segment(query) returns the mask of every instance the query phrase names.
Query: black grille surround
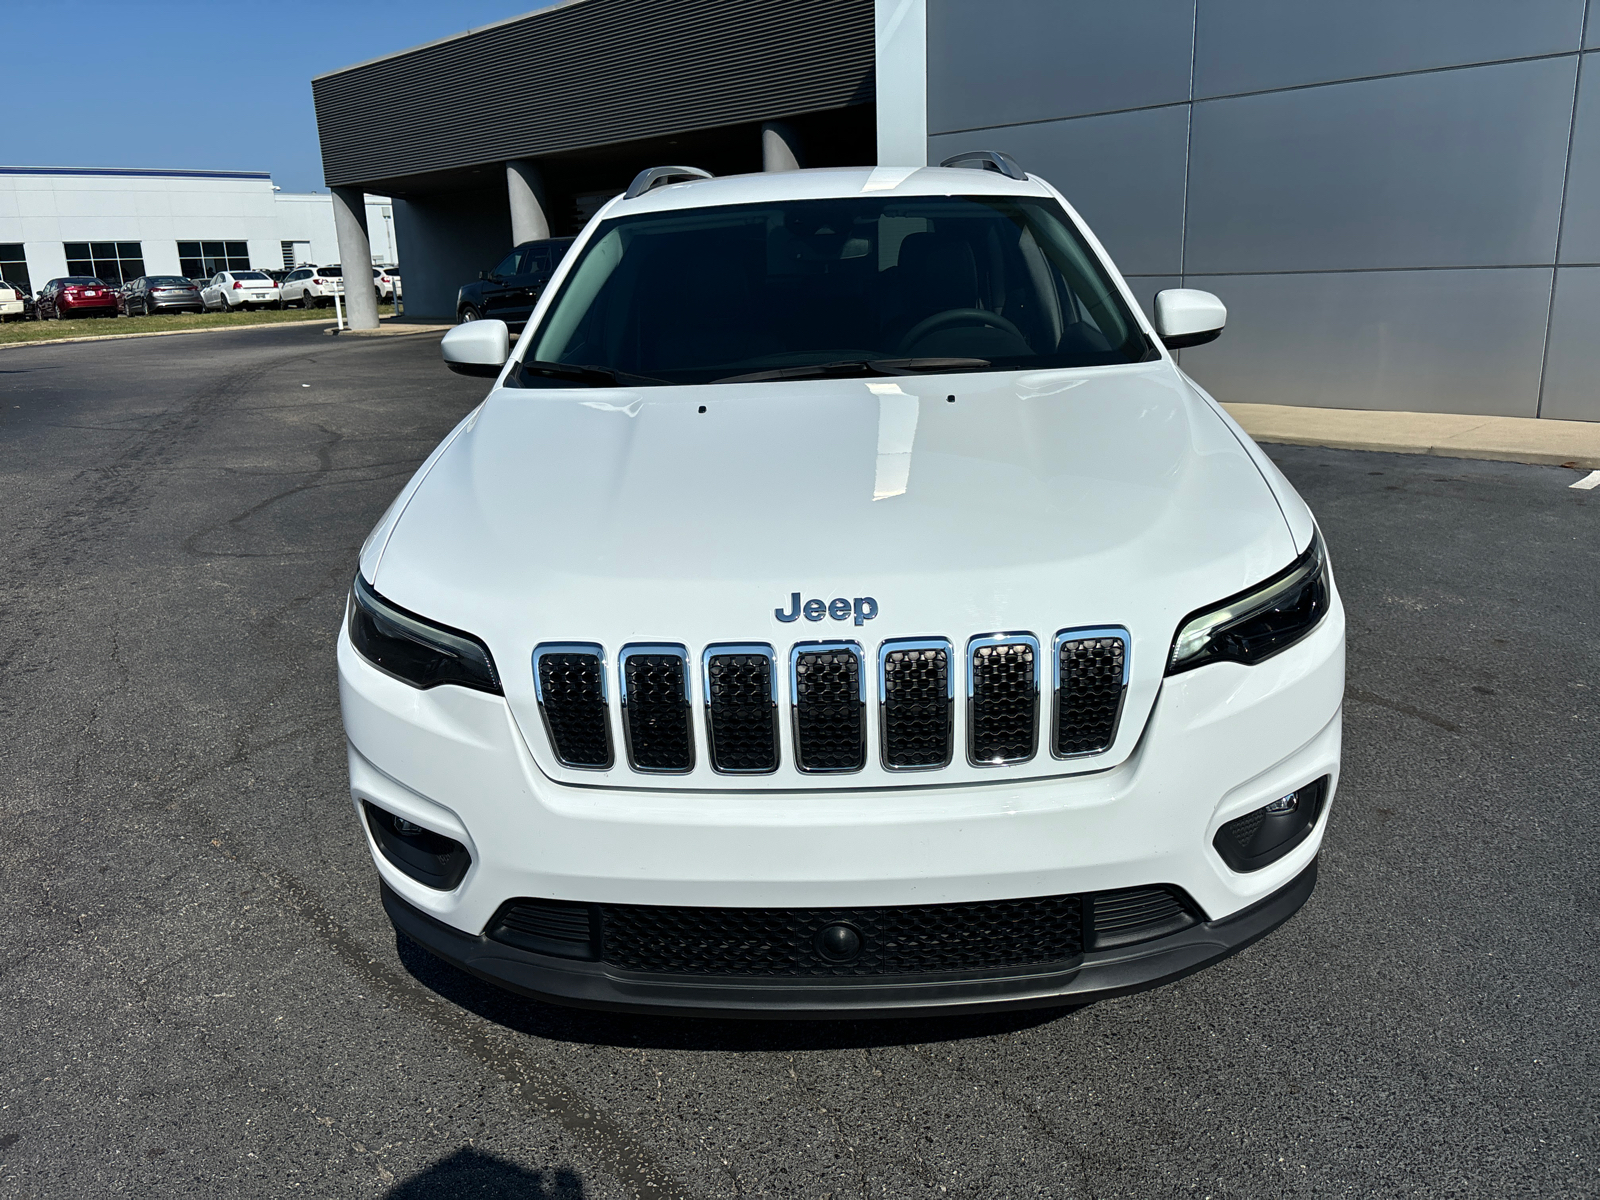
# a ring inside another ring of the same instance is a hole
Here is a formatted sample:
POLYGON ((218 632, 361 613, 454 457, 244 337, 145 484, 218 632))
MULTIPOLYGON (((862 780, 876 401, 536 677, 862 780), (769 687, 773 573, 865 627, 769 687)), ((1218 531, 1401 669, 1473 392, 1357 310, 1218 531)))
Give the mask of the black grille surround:
POLYGON ((879 649, 878 672, 881 719, 880 723, 881 757, 885 770, 936 770, 948 766, 952 758, 954 704, 952 648, 948 641, 907 639, 884 642, 879 649))
POLYGON ((716 645, 704 651, 702 669, 705 691, 706 721, 711 769, 721 774, 768 774, 776 771, 780 760, 776 662, 770 645, 716 645))
POLYGON ((1054 673, 1054 704, 1051 752, 1055 758, 1072 758, 1101 753, 1110 747, 1115 738, 1126 690, 1129 636, 1125 629, 1066 630, 1056 635, 1052 658, 1054 673))
POLYGON ((968 754, 973 766, 1013 765, 1031 760, 1037 752, 1040 649, 1038 640, 1029 633, 1007 633, 974 638, 968 643, 968 754))
POLYGON ((745 908, 582 903, 519 898, 503 904, 484 930, 488 939, 546 955, 600 962, 618 971, 663 977, 834 980, 1001 972, 1070 965, 1088 951, 1131 945, 1177 932, 1204 919, 1184 890, 1169 884, 1107 892, 912 906, 805 908, 745 908), (840 956, 823 936, 844 926, 853 952, 840 956))
POLYGON ((803 773, 842 773, 862 770, 865 764, 865 682, 861 649, 856 643, 801 643, 792 648, 790 666, 796 766, 803 773))
POLYGON ((532 654, 537 699, 548 736, 558 762, 567 767, 594 770, 608 770, 613 763, 603 648, 593 643, 550 643, 537 646, 532 654))
POLYGON ((688 660, 682 645, 628 645, 619 654, 620 691, 624 739, 629 762, 635 771, 654 773, 688 773, 695 763, 688 660))

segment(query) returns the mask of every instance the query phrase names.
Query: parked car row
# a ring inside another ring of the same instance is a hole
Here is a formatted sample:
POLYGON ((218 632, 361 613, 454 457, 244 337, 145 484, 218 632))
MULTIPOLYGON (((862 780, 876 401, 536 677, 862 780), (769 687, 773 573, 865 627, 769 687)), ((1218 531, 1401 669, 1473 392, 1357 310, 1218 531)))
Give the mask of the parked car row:
MULTIPOLYGON (((251 270, 222 271, 203 281, 177 276, 141 276, 119 286, 89 276, 69 276, 48 280, 35 297, 23 283, 0 280, 0 321, 86 317, 147 316, 171 312, 242 311, 260 308, 325 307, 333 305, 335 295, 344 296, 344 283, 339 263, 321 266, 306 265, 287 271, 251 270)), ((393 299, 399 283, 399 269, 373 267, 374 296, 381 302, 393 299)))

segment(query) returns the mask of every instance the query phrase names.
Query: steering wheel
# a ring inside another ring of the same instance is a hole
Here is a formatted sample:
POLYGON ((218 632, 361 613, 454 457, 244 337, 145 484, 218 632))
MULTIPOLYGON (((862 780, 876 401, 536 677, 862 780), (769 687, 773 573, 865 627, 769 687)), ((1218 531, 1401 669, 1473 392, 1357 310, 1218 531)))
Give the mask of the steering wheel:
POLYGON ((902 338, 897 348, 898 353, 904 354, 920 340, 933 332, 952 325, 977 324, 989 326, 1011 334, 1026 344, 1026 339, 1013 323, 999 314, 978 308, 958 308, 937 313, 917 323, 902 338))

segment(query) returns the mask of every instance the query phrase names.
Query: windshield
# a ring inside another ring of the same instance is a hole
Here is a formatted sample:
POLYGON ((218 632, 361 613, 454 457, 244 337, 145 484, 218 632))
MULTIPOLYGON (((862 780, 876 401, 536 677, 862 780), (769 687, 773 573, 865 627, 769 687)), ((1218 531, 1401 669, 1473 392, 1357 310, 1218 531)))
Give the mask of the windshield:
POLYGON ((893 373, 904 370, 1060 368, 1142 361, 1154 353, 1102 267, 1055 201, 1041 198, 935 197, 805 200, 697 209, 615 218, 597 228, 530 343, 519 383, 570 386, 577 373, 554 370, 554 365, 591 368, 624 384, 678 384, 837 373, 893 373))

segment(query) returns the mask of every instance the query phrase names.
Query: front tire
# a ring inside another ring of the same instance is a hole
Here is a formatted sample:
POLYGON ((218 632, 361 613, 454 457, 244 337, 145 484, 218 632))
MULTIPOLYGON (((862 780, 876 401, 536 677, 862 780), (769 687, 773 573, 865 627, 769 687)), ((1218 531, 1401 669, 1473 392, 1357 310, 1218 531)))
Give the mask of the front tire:
POLYGON ((463 324, 481 319, 481 315, 475 307, 471 305, 467 305, 462 308, 458 314, 458 323, 463 324))

